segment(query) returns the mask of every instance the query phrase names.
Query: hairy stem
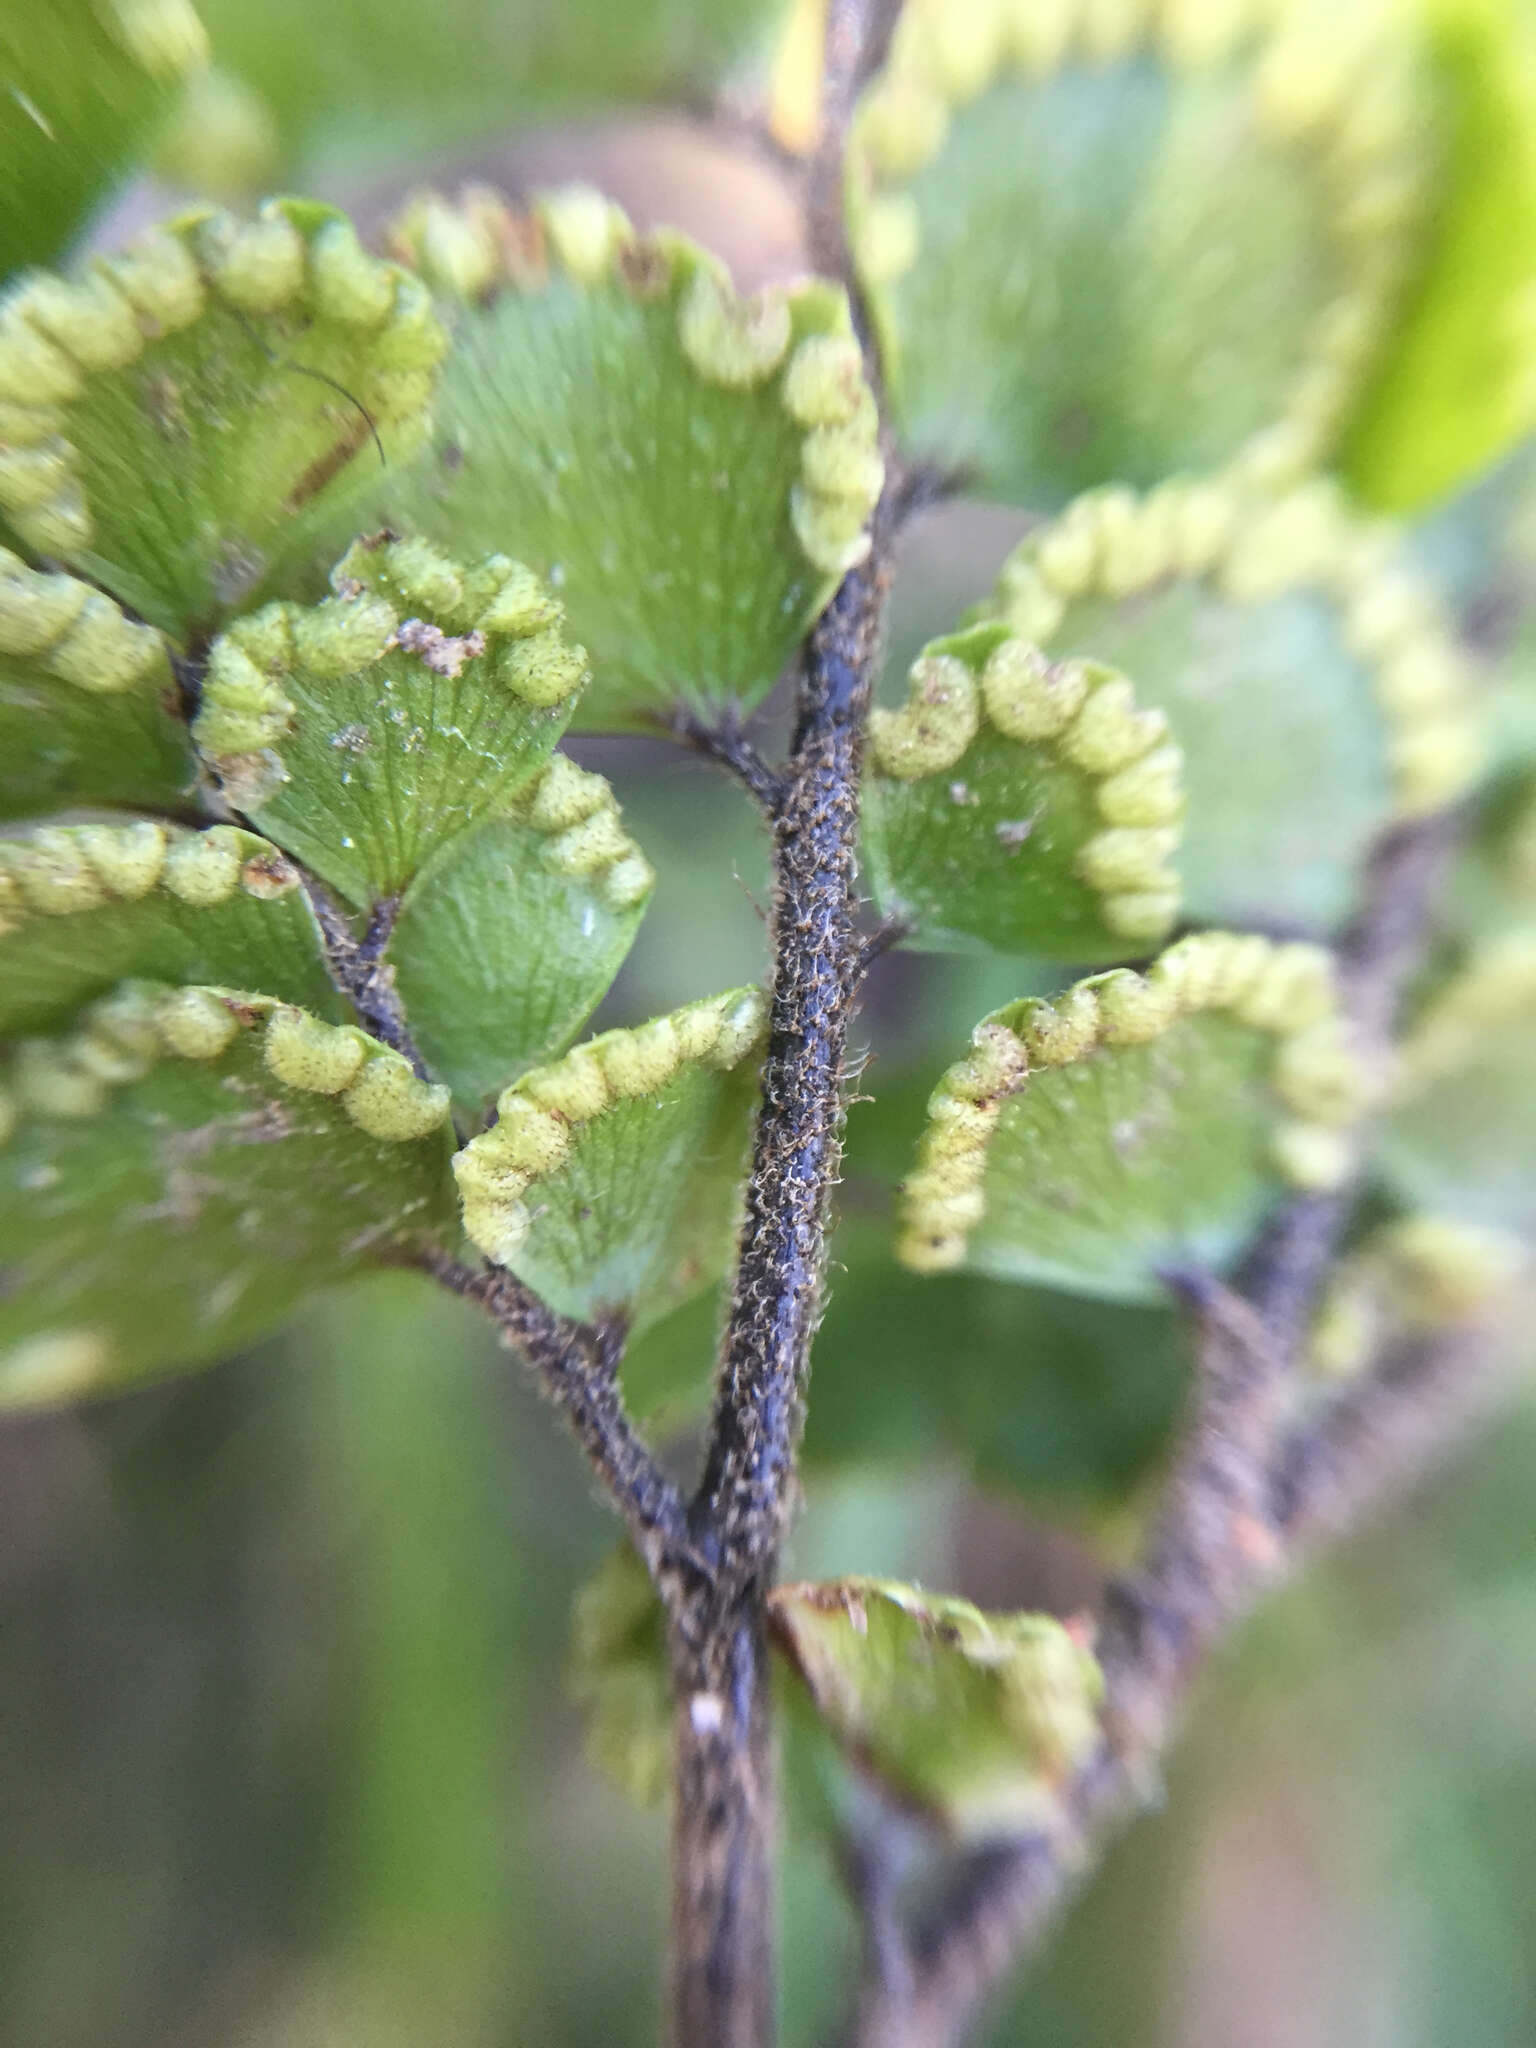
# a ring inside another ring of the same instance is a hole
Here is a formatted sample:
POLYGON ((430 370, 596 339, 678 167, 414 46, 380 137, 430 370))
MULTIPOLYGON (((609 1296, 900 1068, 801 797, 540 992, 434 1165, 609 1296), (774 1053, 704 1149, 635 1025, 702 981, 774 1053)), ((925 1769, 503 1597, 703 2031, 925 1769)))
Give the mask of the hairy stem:
POLYGON ((319 928, 332 981, 352 1004, 367 1031, 409 1060, 418 1077, 427 1078, 427 1069, 414 1042, 394 982, 393 969, 384 959, 400 909, 400 898, 391 896, 374 905, 364 936, 359 940, 334 896, 315 876, 305 873, 304 886, 319 928))
POLYGON ((627 1414, 616 1376, 625 1334, 620 1328, 587 1326, 559 1316, 509 1272, 463 1267, 445 1255, 426 1252, 413 1261, 450 1290, 484 1308, 507 1344, 522 1356, 576 1438, 602 1488, 623 1519, 632 1541, 655 1575, 675 1573, 687 1544, 682 1498, 639 1435, 627 1414))
POLYGON ((1292 1550, 1301 1555, 1349 1531, 1379 1504, 1384 1493, 1419 1474, 1456 1447, 1508 1389, 1510 1373, 1492 1330, 1471 1327, 1397 1346, 1371 1371, 1360 1378, 1318 1422, 1291 1440, 1275 1472, 1272 1511, 1292 1550))
POLYGON ((688 1511, 692 1547, 709 1572, 672 1614, 676 1754, 673 2037, 679 2048, 760 2048, 772 2038, 771 1754, 763 1613, 791 1500, 810 1347, 820 1314, 827 1211, 840 1160, 843 1072, 849 1019, 862 967, 854 878, 861 743, 887 582, 882 549, 849 574, 816 628, 806 651, 794 738, 773 811, 773 973, 769 1034, 739 1257, 701 1483, 688 1511))
MULTIPOLYGON (((708 749, 745 779, 772 823, 774 889, 769 1033, 738 1260, 701 1480, 687 1513, 691 1556, 704 1566, 664 1587, 674 1690, 673 1925, 668 2019, 673 2048, 769 2048, 774 2038, 773 1753, 764 1605, 791 1507, 811 1345, 820 1315, 828 1210, 840 1163, 846 1034, 865 963, 856 924, 855 864, 862 744, 889 583, 888 543, 900 509, 890 489, 874 516, 870 556, 847 575, 808 640, 797 688, 795 732, 783 772, 769 776, 737 733, 724 731, 708 749)), ((885 53, 901 0, 829 0, 819 141, 806 181, 807 236, 814 264, 848 284, 872 377, 876 374, 844 230, 843 171, 848 127, 858 90, 885 53)))
POLYGON ((753 1584, 732 1604, 720 1605, 713 1588, 702 1587, 698 1599, 682 1603, 669 1635, 676 1702, 673 1723, 672 1938, 669 1984, 669 2033, 679 2048, 768 2048, 775 2037, 774 1849, 776 1802, 767 1651, 761 1590, 753 1584))

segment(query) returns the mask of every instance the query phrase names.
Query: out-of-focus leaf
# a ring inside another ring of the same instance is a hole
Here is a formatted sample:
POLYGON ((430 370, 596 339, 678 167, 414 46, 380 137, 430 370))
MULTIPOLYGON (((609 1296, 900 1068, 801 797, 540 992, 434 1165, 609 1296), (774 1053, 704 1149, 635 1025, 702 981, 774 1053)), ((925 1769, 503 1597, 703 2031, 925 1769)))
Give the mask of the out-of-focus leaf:
POLYGON ((1510 769, 1490 787, 1469 833, 1459 848, 1440 906, 1442 917, 1460 940, 1492 937, 1514 925, 1536 925, 1536 768, 1510 769))
POLYGON ((1111 664, 1133 680, 1138 704, 1163 713, 1182 756, 1188 811, 1178 862, 1187 914, 1202 920, 1329 925, 1348 910, 1366 847, 1390 818, 1431 811, 1462 793, 1482 762, 1484 727, 1468 670, 1430 583, 1411 569, 1389 534, 1349 516, 1331 485, 1317 482, 1270 501, 1222 485, 1173 483, 1142 498, 1118 488, 1081 497, 1061 518, 1030 533, 1006 563, 992 605, 1018 635, 1038 641, 1055 660, 1082 656, 1111 664))
POLYGON ((1444 594, 1462 634, 1489 671, 1489 736, 1499 759, 1530 762, 1536 755, 1536 439, 1528 439, 1509 457, 1415 523, 1407 535, 1415 563, 1444 594))
MULTIPOLYGON (((300 0, 266 0, 257 8, 238 0, 202 0, 217 62, 259 95, 278 131, 287 169, 394 164, 431 148, 503 132, 510 122, 622 101, 647 101, 708 85, 746 45, 771 11, 772 0, 635 0, 619 9, 598 0, 439 0, 431 7, 364 0, 329 0, 320 11, 300 0)), ((197 167, 194 130, 181 144, 189 169, 197 167)), ((204 146, 217 148, 221 137, 209 133, 204 146)))
POLYGON ((297 870, 270 843, 236 828, 218 825, 200 833, 143 820, 124 825, 40 826, 0 844, 0 1035, 47 1031, 125 978, 232 985, 253 980, 276 997, 340 1022, 347 1014, 324 965, 320 936, 297 870))
POLYGON ((1287 1185, 1331 1186, 1348 1170, 1350 1149, 1342 1131, 1361 1108, 1366 1084, 1337 1012, 1330 958, 1319 949, 1209 932, 1177 943, 1142 977, 1124 969, 1089 979, 1050 1004, 1033 999, 999 1011, 976 1027, 969 1056, 946 1072, 929 1104, 929 1125, 903 1193, 900 1257, 919 1272, 959 1267, 1130 1302, 1159 1299, 1159 1274, 1192 1263, 1219 1271, 1239 1254, 1287 1185))
POLYGON ((681 1305, 628 1342, 619 1370, 630 1410, 660 1436, 674 1433, 702 1416, 709 1401, 725 1307, 721 1285, 695 1293, 681 1305))
POLYGON ((867 551, 866 522, 882 478, 874 411, 841 289, 815 282, 739 299, 716 261, 674 234, 637 238, 623 214, 592 191, 555 193, 524 217, 484 194, 454 210, 426 200, 400 226, 399 242, 443 295, 454 338, 430 445, 412 471, 386 476, 376 502, 391 524, 464 552, 503 547, 531 562, 558 590, 598 672, 579 719, 587 727, 635 725, 684 705, 756 704, 768 691, 843 571, 867 551))
POLYGON ((1531 1234, 1536 1228, 1536 1037, 1530 1025, 1536 997, 1536 928, 1528 926, 1485 941, 1423 1007, 1402 1046, 1396 1104, 1381 1137, 1380 1162, 1390 1184, 1408 1201, 1463 1222, 1531 1234))
POLYGON ((908 703, 900 711, 876 710, 870 724, 870 760, 864 800, 865 843, 876 894, 885 912, 905 919, 919 948, 983 947, 1092 962, 1123 957, 1166 935, 1178 908, 1177 878, 1168 865, 1184 813, 1180 753, 1166 741, 1167 720, 1138 710, 1130 683, 1091 661, 1053 664, 1003 626, 982 626, 930 644, 911 671, 908 703))
POLYGON ((7 5, 0 20, 0 157, 5 175, 0 190, 0 276, 21 264, 53 261, 60 255, 97 201, 127 169, 188 76, 206 60, 206 36, 190 0, 47 0, 47 5, 7 5))
POLYGON ((266 582, 281 563, 309 552, 317 530, 368 478, 381 453, 399 462, 420 435, 446 341, 420 280, 363 252, 348 220, 328 206, 287 200, 271 202, 247 225, 204 209, 68 281, 44 275, 23 280, 0 307, 0 509, 28 547, 78 568, 144 617, 179 637, 207 631, 266 582))
POLYGON ((156 134, 151 170, 162 182, 212 200, 237 205, 276 184, 283 153, 276 121, 264 99, 242 79, 219 67, 202 70, 188 82, 172 116, 156 134))
MULTIPOLYGON (((817 1348, 824 1365, 808 1415, 804 1459, 811 1474, 855 1467, 916 1469, 946 1458, 975 1479, 1106 1539, 1113 1535, 1166 1455, 1185 1397, 1187 1365, 1184 1335, 1171 1312, 1104 1302, 973 1274, 916 1276, 893 1260, 888 1222, 862 1219, 842 1223, 832 1243, 829 1302, 817 1348)), ((706 1369, 711 1354, 701 1346, 698 1359, 706 1369)))
POLYGON ((177 692, 164 644, 156 630, 133 623, 105 595, 73 577, 34 573, 14 554, 0 548, 0 820, 45 813, 56 805, 176 806, 195 778, 190 742, 176 710, 177 692))
POLYGON ((577 1594, 573 1612, 567 1684, 571 1697, 585 1718, 588 1755, 639 1805, 659 1805, 669 1785, 671 1748, 671 1705, 662 1608, 643 1564, 627 1543, 611 1553, 577 1594))
POLYGON ((1410 291, 1343 453, 1342 468, 1353 490, 1368 504, 1400 512, 1422 506, 1460 484, 1515 445, 1536 422, 1536 23, 1526 0, 1423 0, 1444 139, 1432 217, 1425 223, 1410 291))
POLYGON ((1314 1371, 1332 1378, 1347 1377, 1375 1363, 1388 1343, 1482 1320, 1504 1303, 1528 1260, 1527 1247, 1516 1237, 1422 1212, 1376 1228, 1333 1268, 1308 1337, 1307 1358, 1314 1371))
POLYGON ((608 1032, 517 1081, 497 1101, 498 1121, 455 1158, 467 1234, 488 1257, 514 1271, 558 1310, 588 1320, 619 1312, 635 1327, 653 1321, 722 1274, 735 1239, 739 1194, 765 1009, 760 991, 745 988, 693 1005, 634 1029, 608 1032))
POLYGON ((1144 487, 1185 469, 1209 470, 1237 460, 1268 482, 1293 478, 1327 455, 1380 340, 1433 163, 1407 10, 1381 6, 1291 5, 1279 15, 1201 0, 1169 9, 1091 3, 1001 7, 990 0, 914 0, 857 115, 849 191, 852 242, 879 324, 893 401, 907 437, 921 454, 970 468, 990 493, 1044 509, 1114 477, 1144 487))
POLYGON ((770 1625, 835 1737, 900 1798, 931 1811, 963 1838, 1016 1833, 1050 1818, 1059 1785, 1094 1749, 1099 1739, 1098 1707, 1103 1686, 1096 1663, 1075 1632, 1047 1615, 986 1615, 969 1603, 882 1579, 856 1578, 778 1586, 769 1597, 770 1625))
POLYGON ((655 879, 648 863, 624 830, 612 791, 602 778, 557 755, 546 770, 512 799, 512 815, 491 820, 460 841, 407 894, 388 951, 414 1036, 429 1064, 466 1102, 478 1104, 529 1067, 552 1060, 565 1049, 609 988, 633 940, 655 879))
POLYGON ((79 1397, 213 1357, 272 1328, 302 1296, 404 1242, 445 1237, 453 1222, 446 1092, 417 1081, 406 1062, 353 1028, 329 1026, 267 997, 131 982, 82 1013, 72 1034, 17 1045, 0 1084, 0 1229, 6 1287, 0 1293, 0 1405, 25 1406, 79 1397))
MULTIPOLYGON (((807 1418, 803 1458, 810 1473, 950 1470, 1086 1534, 1099 1549, 1120 1557, 1138 1528, 1147 1490, 1163 1468, 1188 1397, 1189 1347, 1184 1323, 1168 1308, 1123 1305, 973 1273, 915 1274, 896 1262, 890 1225, 897 1187, 924 1129, 929 1083, 916 1073, 891 1074, 880 1060, 878 1091, 852 1104, 842 1168, 843 1190, 829 1256, 827 1301, 816 1354, 823 1363, 807 1418)), ((705 1386, 713 1351, 706 1331, 694 1345, 696 1384, 705 1386)))
POLYGON ((462 568, 426 545, 375 538, 357 542, 333 572, 334 598, 314 608, 278 602, 236 622, 211 649, 194 736, 233 805, 358 904, 405 889, 437 853, 483 819, 504 809, 552 752, 587 675, 585 650, 564 639, 561 608, 527 568, 498 555, 462 568))

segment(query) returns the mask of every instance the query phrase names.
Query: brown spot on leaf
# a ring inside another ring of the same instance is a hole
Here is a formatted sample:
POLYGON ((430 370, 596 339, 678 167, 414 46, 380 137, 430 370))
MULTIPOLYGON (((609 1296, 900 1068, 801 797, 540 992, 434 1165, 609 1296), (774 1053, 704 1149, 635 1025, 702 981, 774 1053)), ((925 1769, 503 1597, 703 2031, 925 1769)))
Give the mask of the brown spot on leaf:
POLYGON ((549 266, 547 240, 542 223, 535 215, 502 209, 498 224, 503 269, 509 282, 520 290, 543 291, 549 282, 549 266))
POLYGON ((478 631, 456 637, 445 634, 440 627, 418 618, 403 621, 394 637, 397 645, 406 652, 414 654, 434 673, 448 679, 457 679, 467 661, 483 654, 486 645, 484 634, 478 631))
POLYGON ((289 893, 299 884, 300 878, 297 868, 276 849, 272 848, 249 858, 241 867, 241 885, 245 893, 264 901, 275 900, 289 893))
POLYGON ((338 439, 305 469, 289 491, 282 508, 291 517, 302 509, 341 472, 370 438, 374 430, 370 418, 360 408, 349 419, 338 439))
POLYGON ((633 296, 642 301, 655 299, 666 293, 671 281, 671 264, 665 252, 653 239, 642 239, 622 247, 617 258, 617 268, 620 279, 633 296))

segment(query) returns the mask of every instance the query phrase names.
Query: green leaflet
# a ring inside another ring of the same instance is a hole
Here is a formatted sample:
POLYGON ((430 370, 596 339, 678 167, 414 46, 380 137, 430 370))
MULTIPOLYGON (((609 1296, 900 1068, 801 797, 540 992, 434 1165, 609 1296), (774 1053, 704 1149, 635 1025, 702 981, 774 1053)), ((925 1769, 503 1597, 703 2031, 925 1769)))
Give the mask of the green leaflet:
POLYGON ((134 163, 139 149, 171 104, 185 77, 206 59, 206 36, 190 0, 50 0, 46 6, 8 6, 0 20, 0 159, 6 170, 0 193, 0 276, 24 263, 53 261, 61 254, 95 204, 134 163))
POLYGON ((1463 1223, 1529 1234, 1536 1228, 1536 1157, 1532 1118, 1536 1097, 1536 1043, 1530 1024, 1536 999, 1536 928, 1528 926, 1486 940, 1422 1007, 1401 1048, 1394 1107, 1381 1135, 1379 1158, 1387 1183, 1407 1201, 1463 1223))
POLYGON ((402 1244, 445 1237, 453 1222, 446 1092, 418 1082, 405 1062, 353 1028, 326 1025, 268 997, 132 981, 83 1012, 68 1036, 22 1041, 0 1075, 0 1226, 6 1286, 0 1294, 0 1405, 28 1406, 99 1392, 218 1355, 274 1326, 302 1296, 402 1244))
POLYGON ((498 1099, 498 1121, 455 1158, 467 1234, 488 1258, 511 1269, 560 1312, 587 1320, 622 1312, 634 1327, 653 1321, 719 1276, 734 1244, 739 1193, 766 1006, 758 990, 744 989, 686 1007, 635 1029, 610 1031, 519 1080, 498 1099))
POLYGON ((1161 1468, 1185 1405, 1187 1368, 1185 1335, 1174 1315, 968 1273, 919 1277, 892 1258, 888 1219, 843 1219, 832 1243, 830 1299, 817 1344, 827 1362, 808 1412, 803 1461, 811 1474, 873 1468, 927 1469, 936 1458, 1076 1528, 1091 1528, 1095 1540, 1114 1549, 1137 1509, 1144 1487, 1161 1468))
MULTIPOLYGON (((432 6, 378 6, 375 0, 331 0, 319 11, 300 0, 266 0, 257 8, 238 0, 199 0, 219 63, 228 67, 268 121, 268 149, 279 143, 285 175, 343 162, 355 176, 363 164, 389 169, 447 144, 502 133, 541 114, 591 108, 607 101, 672 99, 712 81, 764 20, 766 0, 635 0, 618 10, 598 0, 444 0, 432 6)), ((183 162, 193 170, 202 152, 223 152, 228 138, 206 129, 218 112, 214 104, 182 142, 183 162)))
POLYGON ((1486 790, 1467 837, 1460 845, 1439 906, 1442 921, 1460 941, 1492 938, 1514 926, 1536 924, 1536 769, 1529 767, 1507 771, 1486 790))
POLYGON ((1451 635, 1431 583, 1408 565, 1390 532, 1351 517, 1333 485, 1319 480, 1270 500, 1221 484, 1176 480, 1143 497, 1118 487, 1083 495, 1058 519, 1031 531, 1004 566, 991 607, 1018 635, 1039 642, 1054 660, 1083 656, 1111 664, 1133 679, 1138 703, 1163 715, 1181 755, 1188 810, 1178 861, 1187 915, 1204 920, 1289 920, 1326 927, 1348 910, 1364 850, 1391 817, 1422 815, 1462 795, 1482 764, 1483 722, 1466 659, 1451 635))
POLYGON ((418 280, 365 254, 345 216, 313 202, 270 201, 252 224, 207 211, 194 213, 68 282, 44 274, 22 280, 0 307, 0 510, 27 546, 82 570, 143 616, 178 637, 210 630, 286 563, 310 552, 317 530, 369 477, 380 447, 397 462, 419 436, 446 340, 418 280))
POLYGON ((254 980, 277 997, 339 1022, 347 1012, 325 968, 320 936, 297 872, 269 842, 235 828, 218 825, 200 833, 142 820, 127 825, 41 826, 0 844, 0 1036, 50 1030, 127 976, 169 982, 234 984, 254 980))
POLYGON ((498 555, 461 567, 422 543, 397 543, 378 536, 357 542, 332 573, 335 597, 312 609, 279 602, 237 621, 211 648, 194 737, 233 805, 358 904, 401 891, 456 837, 506 807, 549 755, 569 720, 572 701, 588 677, 585 651, 563 638, 562 608, 523 565, 498 555))
POLYGON ((1529 761, 1536 753, 1536 485, 1536 440, 1527 438, 1508 458, 1486 471, 1466 488, 1438 505, 1407 531, 1414 563, 1444 595, 1465 640, 1475 648, 1490 677, 1488 719, 1495 757, 1507 761, 1529 761))
POLYGON ((654 883, 651 867, 625 832, 608 783, 557 754, 545 771, 513 799, 513 815, 491 820, 461 840, 408 892, 388 949, 398 989, 423 1057, 461 1099, 477 1107, 522 1072, 561 1053, 609 988, 633 940, 654 883))
POLYGON ((902 710, 872 713, 863 823, 867 857, 880 906, 913 926, 910 942, 924 949, 987 948, 1093 962, 1123 957, 1166 935, 1179 906, 1177 878, 1168 865, 1183 817, 1182 756, 1166 740, 1166 719, 1137 710, 1130 683, 1092 662, 1052 663, 1002 626, 984 626, 929 644, 911 671, 909 701, 902 710))
POLYGON ((1533 310, 1536 306, 1536 34, 1524 0, 1422 0, 1445 139, 1433 217, 1426 223, 1409 295, 1342 456, 1343 473, 1363 503, 1402 512, 1424 505, 1456 487, 1528 436, 1536 419, 1536 384, 1531 369, 1533 310))
POLYGON ((1100 1739, 1098 1710, 1103 1685, 1095 1660, 1073 1631, 1045 1614, 987 1615, 968 1603, 877 1578, 854 1578, 778 1586, 769 1596, 770 1626, 832 1733, 857 1761, 903 1800, 926 1808, 964 1839, 1018 1833, 1050 1822, 1059 1786, 1092 1754, 1100 1739))
MULTIPOLYGON (((896 1188, 923 1131, 931 1080, 908 1068, 892 1073, 882 1055, 878 1096, 851 1104, 842 1168, 843 1193, 829 1256, 828 1296, 817 1351, 826 1362, 808 1410, 803 1455, 808 1472, 828 1475, 875 1468, 910 1473, 935 1465, 1021 1499, 1119 1554, 1172 1443, 1187 1400, 1189 1338, 1183 1320, 1165 1308, 1132 1307, 964 1272, 918 1275, 893 1257, 891 1214, 896 1188)), ((707 1327, 684 1353, 702 1391, 715 1350, 707 1327)), ((643 1350, 623 1363, 627 1390, 646 1360, 643 1350)))
POLYGON ((1320 949, 1207 932, 1177 943, 1143 977, 1122 969, 1082 982, 1052 1003, 1032 999, 999 1011, 976 1027, 971 1054, 945 1074, 929 1103, 929 1125, 902 1196, 899 1257, 919 1272, 959 1268, 1131 1302, 1158 1300, 1162 1272, 1192 1263, 1220 1271, 1238 1256, 1286 1185, 1333 1186, 1348 1170, 1352 1153, 1345 1131, 1364 1105, 1365 1079, 1337 1012, 1329 956, 1320 949))
POLYGON ((1313 0, 1180 0, 1159 9, 1088 0, 914 0, 858 113, 849 177, 850 235, 878 322, 896 415, 919 453, 972 469, 990 493, 1046 509, 1113 477, 1144 487, 1185 469, 1211 470, 1235 461, 1268 484, 1293 478, 1326 456, 1348 413, 1394 302, 1431 159, 1422 126, 1423 96, 1406 12, 1365 5, 1342 12, 1313 0))
POLYGON ((531 216, 515 216, 486 195, 455 211, 427 201, 400 227, 400 241, 446 298, 455 342, 436 410, 432 444, 412 471, 387 477, 375 501, 392 526, 464 551, 506 547, 527 560, 556 587, 594 661, 597 680, 580 713, 585 727, 636 726, 676 708, 760 702, 845 569, 867 552, 865 527, 882 479, 874 413, 842 292, 819 282, 739 300, 716 262, 674 234, 638 239, 621 213, 595 193, 579 189, 546 198, 531 216))
POLYGON ((573 1607, 567 1689, 585 1723, 587 1756, 641 1806, 661 1805, 668 1787, 671 1741, 671 1700, 663 1611, 643 1563, 627 1543, 612 1551, 579 1590, 573 1607))
POLYGON ((1520 1238, 1506 1232, 1475 1227, 1430 1214, 1418 1214, 1384 1225, 1369 1234, 1333 1269, 1309 1333, 1306 1360, 1316 1374, 1335 1379, 1349 1377, 1375 1364, 1391 1344, 1482 1321, 1507 1303, 1511 1289, 1528 1263, 1528 1248, 1520 1238))
POLYGON ((186 731, 176 712, 176 685, 160 634, 128 620, 109 598, 74 577, 36 573, 8 550, 0 549, 0 821, 71 805, 174 806, 185 797, 196 772, 186 731))
MULTIPOLYGON (((878 1777, 903 1803, 919 1805, 964 1839, 1011 1832, 1048 1821, 1057 1787, 1097 1744, 1101 1679, 1094 1659, 1071 1629, 1043 1614, 985 1615, 968 1603, 875 1578, 779 1585, 768 1598, 773 1643, 805 1689, 817 1716, 858 1767, 878 1777)), ((670 1744, 671 1706, 661 1608, 643 1566, 627 1546, 611 1554, 576 1596, 568 1688, 585 1718, 588 1755, 640 1804, 657 1804, 665 1790, 670 1744)))

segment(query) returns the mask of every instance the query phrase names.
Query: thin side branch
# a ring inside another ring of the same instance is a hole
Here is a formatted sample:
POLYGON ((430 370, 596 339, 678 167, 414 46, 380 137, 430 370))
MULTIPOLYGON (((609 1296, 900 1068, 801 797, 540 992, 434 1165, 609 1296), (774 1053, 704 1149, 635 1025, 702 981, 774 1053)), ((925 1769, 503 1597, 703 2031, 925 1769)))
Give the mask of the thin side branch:
POLYGON ((1205 1275, 1187 1275, 1177 1285, 1195 1311, 1197 1332, 1194 1412, 1141 1566, 1115 1593, 1100 1647, 1119 1746, 1151 1751, 1166 1737, 1166 1718, 1199 1658, 1246 1604, 1257 1582, 1276 1569, 1280 1556, 1269 1518, 1268 1468, 1284 1417, 1286 1359, 1252 1305, 1205 1275))
POLYGON ((400 909, 399 897, 387 897, 374 904, 366 931, 360 940, 354 933, 345 914, 330 891, 313 875, 304 873, 304 886, 320 931, 331 979, 353 1006, 367 1031, 408 1060, 419 1078, 430 1078, 409 1029, 395 985, 393 970, 384 958, 400 909))
POLYGON ((1511 1376, 1495 1329, 1474 1326, 1395 1346, 1380 1363, 1354 1383, 1320 1419, 1291 1439, 1274 1475, 1271 1512, 1293 1555, 1300 1556, 1354 1528, 1387 1497, 1408 1486, 1466 1439, 1508 1390, 1511 1376))
POLYGON ((669 728, 672 737, 728 769, 738 779, 768 816, 774 816, 783 794, 782 778, 765 762, 734 713, 725 713, 713 724, 688 711, 678 711, 669 728))
POLYGON ((508 1345, 520 1353, 572 1431, 609 1500, 621 1515, 634 1544, 655 1575, 677 1570, 687 1548, 682 1497, 638 1434, 625 1408, 617 1377, 624 1336, 621 1328, 588 1326, 557 1315, 526 1286, 505 1270, 466 1268, 445 1255, 428 1252, 413 1261, 453 1292, 485 1309, 508 1345))

